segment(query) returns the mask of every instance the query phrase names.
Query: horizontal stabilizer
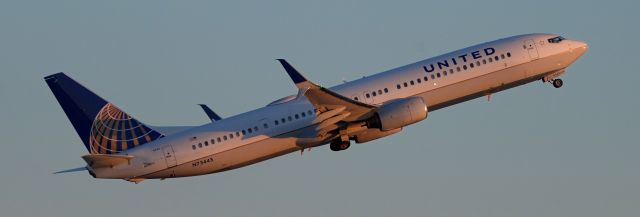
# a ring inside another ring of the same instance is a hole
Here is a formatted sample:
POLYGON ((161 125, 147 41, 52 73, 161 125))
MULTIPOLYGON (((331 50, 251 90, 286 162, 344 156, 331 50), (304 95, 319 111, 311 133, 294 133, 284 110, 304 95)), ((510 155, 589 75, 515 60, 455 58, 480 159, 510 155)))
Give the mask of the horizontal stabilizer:
POLYGON ((91 155, 86 155, 82 156, 82 157, 91 168, 94 168, 113 167, 120 164, 127 164, 135 157, 128 155, 113 155, 97 154, 93 154, 91 155))
POLYGON ((81 167, 65 170, 52 173, 54 174, 68 173, 73 172, 85 171, 87 170, 86 166, 82 166, 84 167, 81 167))

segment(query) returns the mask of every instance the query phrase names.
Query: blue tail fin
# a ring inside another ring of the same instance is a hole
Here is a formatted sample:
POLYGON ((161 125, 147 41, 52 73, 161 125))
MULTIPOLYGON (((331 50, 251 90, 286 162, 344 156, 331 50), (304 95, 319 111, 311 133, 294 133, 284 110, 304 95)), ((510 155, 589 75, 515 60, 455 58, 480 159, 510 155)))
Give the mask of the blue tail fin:
POLYGON ((155 140, 163 137, 163 135, 140 122, 120 109, 89 90, 63 73, 57 73, 44 78, 53 93, 69 119, 88 150, 92 154, 115 154, 155 140))

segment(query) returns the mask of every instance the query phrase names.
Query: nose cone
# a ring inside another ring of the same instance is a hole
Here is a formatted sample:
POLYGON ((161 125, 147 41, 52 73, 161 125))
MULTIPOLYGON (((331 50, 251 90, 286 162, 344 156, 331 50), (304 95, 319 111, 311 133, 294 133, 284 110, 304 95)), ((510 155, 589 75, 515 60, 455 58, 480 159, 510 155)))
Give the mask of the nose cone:
POLYGON ((573 52, 579 52, 580 54, 581 55, 585 53, 589 48, 587 43, 582 41, 574 40, 572 40, 571 44, 571 48, 573 52))

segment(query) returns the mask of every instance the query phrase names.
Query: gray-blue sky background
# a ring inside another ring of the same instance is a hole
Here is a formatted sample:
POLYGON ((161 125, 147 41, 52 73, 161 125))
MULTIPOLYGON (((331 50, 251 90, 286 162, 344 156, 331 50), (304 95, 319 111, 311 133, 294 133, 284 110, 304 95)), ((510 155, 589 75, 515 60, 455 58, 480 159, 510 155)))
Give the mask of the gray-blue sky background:
POLYGON ((408 216, 577 216, 638 216, 640 212, 640 186, 638 134, 640 118, 638 56, 640 34, 636 1, 313 1, 235 1, 229 2, 177 1, 1 1, 0 6, 0 153, 0 216, 408 216), (431 113, 427 121, 405 128, 401 134, 369 143, 353 145, 348 151, 333 153, 323 146, 301 156, 295 153, 233 171, 204 176, 160 181, 149 180, 137 185, 119 180, 97 180, 84 173, 52 176, 51 172, 83 165, 84 146, 41 77, 63 71, 144 122, 157 125, 197 125, 208 121, 196 104, 205 102, 225 117, 243 112, 297 91, 274 59, 284 57, 318 83, 329 86, 464 47, 507 36, 536 32, 556 33, 588 42, 591 50, 564 75, 565 86, 559 89, 537 82, 494 95, 491 103, 482 98, 431 113))

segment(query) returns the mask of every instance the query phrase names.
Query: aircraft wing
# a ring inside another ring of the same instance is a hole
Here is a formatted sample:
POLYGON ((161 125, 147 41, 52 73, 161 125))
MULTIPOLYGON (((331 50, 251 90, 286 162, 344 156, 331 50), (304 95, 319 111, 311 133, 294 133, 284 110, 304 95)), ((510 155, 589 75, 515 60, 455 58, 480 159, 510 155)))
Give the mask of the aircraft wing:
POLYGON ((368 104, 353 100, 347 97, 343 96, 328 89, 320 86, 308 80, 285 60, 283 59, 278 59, 299 90, 299 96, 302 95, 306 96, 311 103, 322 113, 344 107, 344 113, 348 113, 348 115, 342 115, 341 121, 351 122, 365 120, 371 116, 376 107, 368 104))

